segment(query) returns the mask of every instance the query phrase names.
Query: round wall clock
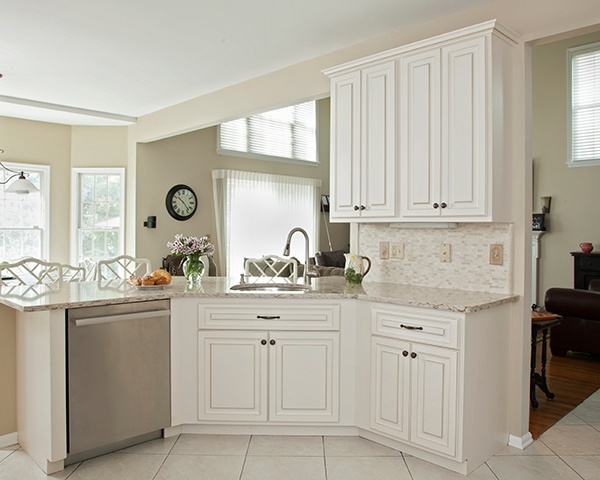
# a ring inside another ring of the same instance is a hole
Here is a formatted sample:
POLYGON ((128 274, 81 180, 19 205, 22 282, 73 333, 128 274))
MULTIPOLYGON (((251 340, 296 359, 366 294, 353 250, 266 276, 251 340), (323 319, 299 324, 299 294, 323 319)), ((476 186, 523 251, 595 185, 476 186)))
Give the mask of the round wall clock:
POLYGON ((187 185, 179 184, 171 188, 168 192, 166 198, 166 207, 169 214, 174 218, 181 221, 191 218, 195 213, 198 204, 196 195, 192 189, 187 185))

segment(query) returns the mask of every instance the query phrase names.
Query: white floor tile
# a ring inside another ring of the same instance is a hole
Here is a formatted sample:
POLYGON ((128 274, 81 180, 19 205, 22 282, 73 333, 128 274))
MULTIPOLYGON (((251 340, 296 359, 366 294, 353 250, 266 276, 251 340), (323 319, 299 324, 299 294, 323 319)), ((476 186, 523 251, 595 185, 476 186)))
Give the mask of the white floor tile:
POLYGON ((572 412, 570 412, 566 415, 556 423, 556 425, 565 424, 582 424, 586 423, 572 412))
POLYGON ((406 457, 406 462, 413 480, 463 480, 467 479, 472 480, 496 480, 496 478, 490 469, 486 464, 482 465, 465 478, 465 476, 414 457, 406 457))
POLYGON ((43 480, 47 479, 60 480, 66 479, 78 465, 73 465, 66 468, 66 469, 51 476, 47 476, 39 467, 23 450, 19 451, 9 451, 10 455, 3 460, 0 464, 0 480, 43 480))
POLYGON ((555 456, 495 456, 486 463, 499 480, 581 480, 581 478, 567 465, 559 458, 555 456))
POLYGON ((520 456, 529 455, 555 455, 541 440, 536 440, 530 445, 526 449, 521 449, 510 446, 507 445, 504 449, 497 453, 496 455, 520 456))
POLYGON ((326 457, 327 480, 411 480, 410 474, 402 457, 326 457))
POLYGON ((600 432, 589 425, 555 425, 540 436, 540 440, 550 448, 556 455, 600 455, 600 432))
POLYGON ((324 457, 294 457, 272 456, 247 456, 242 475, 241 480, 326 480, 324 457))
POLYGON ((592 400, 588 399, 573 410, 572 413, 585 422, 590 423, 600 423, 600 400, 592 400))
POLYGON ((11 450, 0 450, 0 462, 1 462, 15 451, 11 450))
POLYGON ((246 455, 250 439, 250 435, 205 435, 185 434, 180 435, 173 448, 170 454, 184 454, 215 455, 219 456, 226 455, 246 455))
POLYGON ((113 453, 82 462, 69 478, 69 480, 152 480, 165 460, 166 455, 148 454, 129 454, 113 453))
POLYGON ((326 457, 333 456, 359 456, 363 457, 370 456, 401 456, 401 452, 376 443, 369 440, 358 437, 346 437, 340 436, 338 437, 328 436, 324 437, 325 453, 326 457))
POLYGON ((600 456, 565 456, 560 457, 585 480, 600 480, 600 456))
POLYGON ((222 480, 239 480, 244 462, 244 456, 220 456, 198 455, 171 455, 165 461, 154 480, 195 480, 199 479, 222 480))
POLYGON ((319 436, 252 436, 248 451, 248 455, 268 456, 268 455, 291 456, 324 456, 323 438, 319 436))
POLYGON ((134 453, 157 454, 169 454, 178 438, 177 436, 173 436, 175 437, 157 439, 133 446, 119 451, 119 453, 134 453))

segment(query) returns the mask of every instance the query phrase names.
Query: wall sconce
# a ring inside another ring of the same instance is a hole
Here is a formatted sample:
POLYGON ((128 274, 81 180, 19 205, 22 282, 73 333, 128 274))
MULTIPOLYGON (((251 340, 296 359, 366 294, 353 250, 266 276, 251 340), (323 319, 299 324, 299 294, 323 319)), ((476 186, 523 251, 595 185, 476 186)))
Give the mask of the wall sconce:
POLYGON ((546 214, 550 212, 551 198, 553 197, 547 196, 542 196, 541 198, 540 196, 542 208, 542 213, 546 214))
POLYGON ((156 216, 148 216, 146 221, 143 223, 144 227, 151 228, 156 228, 156 216))
MULTIPOLYGON (((6 167, 5 165, 0 162, 0 166, 9 172, 13 174, 9 178, 4 181, 0 182, 0 184, 4 185, 8 183, 13 178, 18 176, 18 178, 7 187, 4 189, 5 193, 9 193, 26 194, 40 191, 38 189, 31 181, 27 180, 23 171, 15 171, 6 167)), ((4 153, 4 149, 0 149, 0 153, 4 153)))

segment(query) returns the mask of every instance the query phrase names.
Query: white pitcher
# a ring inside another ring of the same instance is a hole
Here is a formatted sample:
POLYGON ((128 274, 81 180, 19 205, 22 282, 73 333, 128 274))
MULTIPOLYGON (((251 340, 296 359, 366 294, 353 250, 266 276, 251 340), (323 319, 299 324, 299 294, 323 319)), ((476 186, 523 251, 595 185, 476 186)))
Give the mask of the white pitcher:
POLYGON ((355 254, 344 254, 345 258, 345 277, 347 282, 357 284, 361 283, 363 278, 369 271, 371 267, 371 262, 368 257, 355 254), (369 265, 365 268, 365 262, 369 265))

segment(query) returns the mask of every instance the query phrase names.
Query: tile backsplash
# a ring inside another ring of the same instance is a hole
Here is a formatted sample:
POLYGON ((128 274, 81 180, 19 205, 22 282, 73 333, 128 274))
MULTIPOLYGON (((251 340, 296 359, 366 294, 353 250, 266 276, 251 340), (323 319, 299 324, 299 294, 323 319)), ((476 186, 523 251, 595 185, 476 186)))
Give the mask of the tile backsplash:
POLYGON ((513 245, 513 225, 508 223, 459 223, 457 228, 398 228, 387 224, 360 224, 358 237, 359 253, 372 259, 372 268, 368 275, 368 280, 444 288, 448 288, 499 293, 512 293, 513 245), (380 242, 399 242, 404 244, 404 259, 380 259, 380 242), (490 265, 490 244, 501 244, 503 248, 503 265, 490 265), (442 243, 451 244, 451 261, 447 264, 440 261, 439 250, 442 243))

